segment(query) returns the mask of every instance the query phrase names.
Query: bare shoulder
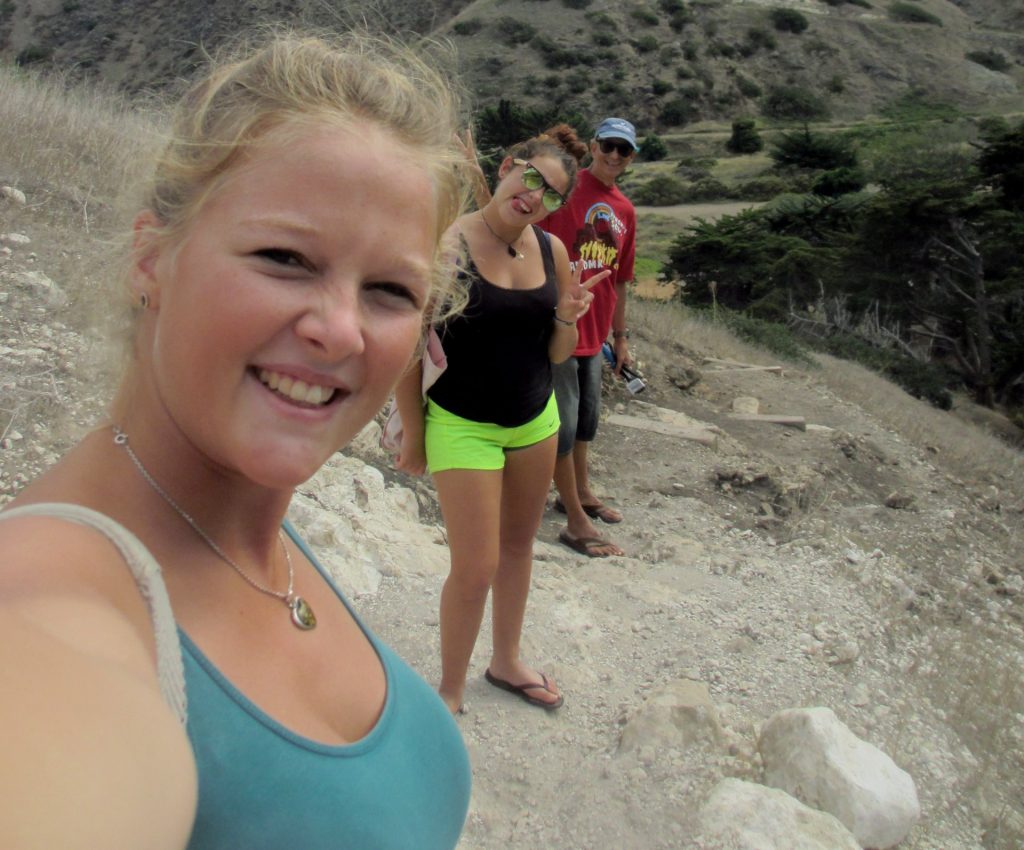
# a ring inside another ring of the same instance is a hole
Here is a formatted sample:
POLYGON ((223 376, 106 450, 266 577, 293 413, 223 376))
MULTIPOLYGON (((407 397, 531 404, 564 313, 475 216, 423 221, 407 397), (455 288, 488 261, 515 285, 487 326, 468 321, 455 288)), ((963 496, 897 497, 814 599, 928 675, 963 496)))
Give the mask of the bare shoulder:
POLYGON ((17 686, 5 690, 0 702, 0 723, 11 746, 0 768, 0 785, 10 790, 6 815, 0 816, 0 831, 33 836, 29 847, 59 846, 69 848, 111 846, 183 847, 187 840, 195 810, 196 783, 194 759, 185 731, 162 698, 156 674, 151 621, 147 607, 119 550, 100 532, 66 520, 37 516, 20 516, 0 520, 0 666, 17 686), (52 817, 55 806, 63 817, 52 817))
MULTIPOLYGON (((0 720, 5 734, 5 757, 0 762, 0 785, 6 789, 4 810, 0 815, 0 844, 29 848, 60 847, 72 850, 100 847, 184 848, 195 813, 197 783, 194 759, 185 731, 161 698, 157 688, 124 665, 112 663, 88 645, 73 647, 64 637, 50 633, 46 617, 56 609, 30 605, 0 607, 0 667, 15 687, 5 688, 0 703, 0 720), (1 839, 3 835, 24 837, 12 845, 1 839)), ((78 620, 82 612, 71 602, 68 613, 78 620)), ((105 620, 99 607, 93 613, 97 624, 105 620)))
POLYGON ((568 262, 569 259, 567 250, 562 240, 555 234, 548 232, 548 235, 556 261, 561 262, 563 261, 568 262))
POLYGON ((0 520, 0 612, 15 610, 27 616, 55 637, 64 640, 80 651, 88 646, 102 657, 127 665, 138 674, 155 676, 155 647, 152 622, 148 607, 121 552, 106 536, 96 530, 68 520, 45 516, 22 516, 0 520))

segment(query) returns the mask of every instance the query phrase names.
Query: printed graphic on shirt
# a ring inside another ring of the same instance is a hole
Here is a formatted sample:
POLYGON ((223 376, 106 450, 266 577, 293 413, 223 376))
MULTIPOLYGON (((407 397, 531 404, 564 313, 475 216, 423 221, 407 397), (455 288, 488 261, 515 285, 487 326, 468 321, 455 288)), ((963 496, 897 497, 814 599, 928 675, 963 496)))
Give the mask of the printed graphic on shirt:
POLYGON ((577 232, 572 248, 572 255, 582 262, 584 270, 591 271, 609 268, 614 270, 618 268, 618 256, 625 232, 625 226, 615 215, 613 210, 607 203, 599 202, 591 206, 584 217, 584 223, 577 232))

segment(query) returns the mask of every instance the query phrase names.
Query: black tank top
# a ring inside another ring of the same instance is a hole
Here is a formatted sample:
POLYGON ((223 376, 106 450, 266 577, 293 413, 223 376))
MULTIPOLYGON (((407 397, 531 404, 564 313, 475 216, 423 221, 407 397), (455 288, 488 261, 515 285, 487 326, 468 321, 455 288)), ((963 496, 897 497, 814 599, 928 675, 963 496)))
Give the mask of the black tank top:
POLYGON ((548 234, 534 226, 541 252, 545 278, 540 286, 526 290, 511 290, 496 286, 482 277, 467 250, 468 268, 459 272, 460 281, 469 288, 469 300, 464 312, 437 328, 449 366, 428 392, 429 397, 444 409, 466 419, 512 427, 528 423, 542 412, 552 393, 552 376, 548 348, 553 328, 553 313, 558 301, 557 278, 548 234))

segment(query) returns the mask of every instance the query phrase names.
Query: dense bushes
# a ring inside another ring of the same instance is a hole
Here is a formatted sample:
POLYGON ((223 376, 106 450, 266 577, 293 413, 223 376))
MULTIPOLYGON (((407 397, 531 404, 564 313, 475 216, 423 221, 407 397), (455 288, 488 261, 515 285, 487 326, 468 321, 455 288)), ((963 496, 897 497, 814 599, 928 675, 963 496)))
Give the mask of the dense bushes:
POLYGON ((812 186, 813 194, 829 197, 837 197, 841 195, 859 191, 865 187, 866 178, 862 170, 855 166, 844 166, 839 168, 826 171, 817 177, 812 186))
POLYGON ((512 46, 529 43, 537 34, 536 29, 529 23, 507 16, 498 19, 495 23, 494 28, 506 45, 512 46))
POLYGON ((824 100, 812 92, 799 86, 790 86, 780 85, 772 87, 762 101, 762 110, 765 115, 782 120, 804 121, 828 118, 829 110, 824 100))
POLYGON ((731 135, 726 144, 727 151, 738 154, 747 154, 754 153, 763 149, 764 144, 762 139, 757 131, 755 121, 751 119, 740 119, 733 122, 731 135))
POLYGON ((478 19, 468 19, 454 22, 452 29, 457 35, 468 36, 475 34, 483 27, 483 22, 478 19))
POLYGON ((631 193, 631 199, 635 204, 650 206, 670 206, 685 202, 687 188, 683 182, 677 178, 670 175, 656 175, 645 184, 640 186, 631 193))
POLYGON ((641 161, 656 161, 664 159, 668 155, 668 150, 664 141, 658 136, 654 134, 649 134, 640 143, 637 156, 641 161))
POLYGON ((999 72, 1005 72, 1010 68, 1011 64, 1004 54, 997 50, 990 49, 988 50, 980 50, 968 52, 966 58, 991 70, 999 72))
POLYGON ((937 16, 914 3, 900 1, 891 4, 888 9, 889 17, 894 21, 906 23, 918 23, 942 26, 942 20, 937 16))
POLYGON ((776 30, 798 34, 807 29, 809 25, 807 18, 801 13, 794 9, 784 8, 780 7, 771 10, 769 17, 776 30))
POLYGON ((777 166, 807 169, 823 169, 827 170, 855 166, 857 162, 856 152, 851 142, 842 136, 833 134, 813 133, 806 125, 802 130, 783 134, 773 142, 771 155, 777 166))
POLYGON ((698 107, 692 100, 682 97, 677 97, 665 102, 659 114, 659 120, 663 125, 676 127, 684 125, 697 117, 699 111, 698 107))

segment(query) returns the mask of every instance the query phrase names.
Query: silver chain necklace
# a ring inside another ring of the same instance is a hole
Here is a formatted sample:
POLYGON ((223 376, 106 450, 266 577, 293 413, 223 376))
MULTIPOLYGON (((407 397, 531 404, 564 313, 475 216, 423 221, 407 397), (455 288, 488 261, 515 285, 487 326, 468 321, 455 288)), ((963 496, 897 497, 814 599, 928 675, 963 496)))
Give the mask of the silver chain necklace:
MULTIPOLYGON (((525 255, 519 250, 514 247, 516 240, 514 240, 510 243, 501 238, 489 223, 481 209, 480 216, 483 222, 492 235, 500 242, 506 246, 506 250, 510 257, 521 261, 525 260, 525 255)), ((520 234, 520 240, 522 235, 520 234)))
POLYGON ((250 586, 263 593, 279 599, 289 608, 292 622, 300 630, 310 630, 316 627, 317 622, 315 614, 307 601, 293 592, 294 572, 291 557, 284 540, 283 534, 279 529, 279 538, 288 568, 288 587, 284 593, 265 587, 249 576, 235 561, 231 559, 188 513, 181 508, 175 501, 157 482, 143 465, 129 444, 127 434, 114 426, 114 444, 123 447, 143 478, 189 525, 197 534, 216 554, 239 574, 250 586))

